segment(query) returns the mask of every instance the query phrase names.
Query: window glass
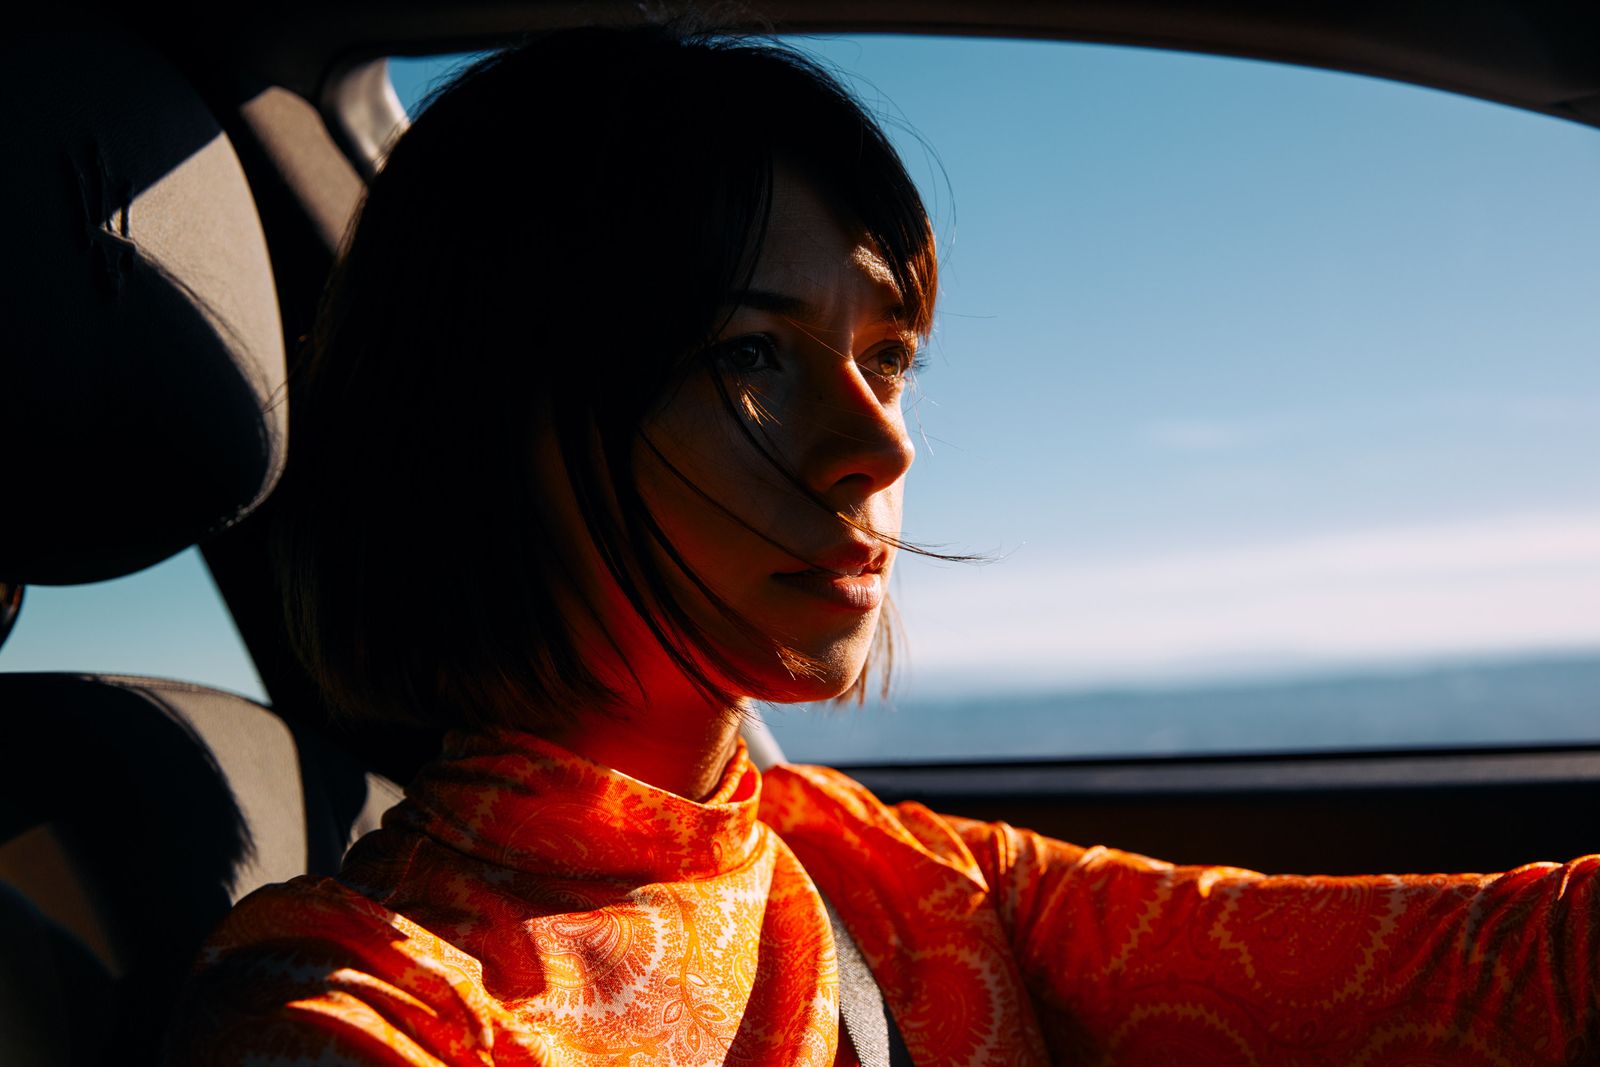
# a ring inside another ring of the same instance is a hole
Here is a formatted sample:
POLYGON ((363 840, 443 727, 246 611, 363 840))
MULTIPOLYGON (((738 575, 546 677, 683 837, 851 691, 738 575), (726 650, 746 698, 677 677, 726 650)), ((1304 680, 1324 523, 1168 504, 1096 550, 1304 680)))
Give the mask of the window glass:
POLYGON ((415 57, 390 57, 387 62, 390 80, 405 111, 413 118, 419 113, 431 92, 448 82, 451 76, 486 53, 479 52, 415 57))
POLYGON ((57 671, 145 675, 178 679, 225 689, 265 702, 264 689, 198 549, 190 549, 160 564, 122 579, 79 586, 27 588, 15 628, 0 649, 0 669, 7 671, 57 671))
MULTIPOLYGON (((836 762, 1537 743, 1600 739, 1600 473, 1600 362, 1593 358, 1600 327, 1600 130, 1384 80, 1240 60, 1091 45, 888 37, 797 41, 841 73, 888 124, 935 214, 943 265, 941 304, 928 364, 911 404, 921 452, 908 486, 905 537, 916 543, 988 557, 978 566, 901 555, 894 585, 909 650, 891 703, 859 709, 772 708, 763 713, 792 758, 836 762)), ((395 83, 408 107, 451 60, 395 62, 395 83)))

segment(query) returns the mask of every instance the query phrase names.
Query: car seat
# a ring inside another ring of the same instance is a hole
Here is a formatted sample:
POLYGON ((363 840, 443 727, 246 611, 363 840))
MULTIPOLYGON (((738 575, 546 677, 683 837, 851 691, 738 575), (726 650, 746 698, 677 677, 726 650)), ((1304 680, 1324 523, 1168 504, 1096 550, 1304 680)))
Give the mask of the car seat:
MULTIPOLYGON (((238 523, 269 493, 282 466, 285 446, 284 342, 271 261, 249 184, 228 136, 187 80, 156 50, 111 30, 13 36, 0 46, 0 133, 7 161, 0 183, 12 219, 3 275, 5 326, 0 362, 0 581, 14 585, 97 582, 135 572, 238 523)), ((267 882, 336 868, 347 844, 398 797, 398 789, 310 726, 242 697, 177 681, 84 674, 0 674, 0 1063, 153 1062, 167 1011, 201 940, 238 897, 267 882)))

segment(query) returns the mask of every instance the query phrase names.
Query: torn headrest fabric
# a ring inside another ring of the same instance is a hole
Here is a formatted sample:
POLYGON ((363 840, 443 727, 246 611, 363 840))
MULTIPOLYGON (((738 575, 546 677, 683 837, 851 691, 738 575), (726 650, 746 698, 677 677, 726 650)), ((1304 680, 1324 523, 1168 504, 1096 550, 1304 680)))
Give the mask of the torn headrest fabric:
POLYGON ((106 33, 17 36, 0 44, 0 194, 10 220, 0 277, 0 579, 31 584, 68 584, 120 577, 161 560, 242 518, 270 491, 282 467, 287 434, 282 330, 265 236, 240 161, 213 115, 176 69, 151 48, 106 33))

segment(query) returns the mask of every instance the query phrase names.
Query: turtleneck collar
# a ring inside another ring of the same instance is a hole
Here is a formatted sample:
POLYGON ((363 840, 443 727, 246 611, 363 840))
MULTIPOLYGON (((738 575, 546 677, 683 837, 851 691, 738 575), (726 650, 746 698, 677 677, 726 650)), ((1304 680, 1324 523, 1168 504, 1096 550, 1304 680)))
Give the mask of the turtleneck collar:
POLYGON ((441 756, 422 770, 407 791, 407 800, 384 817, 384 826, 419 831, 454 849, 503 867, 567 877, 650 882, 671 882, 712 877, 741 866, 755 855, 766 830, 756 821, 762 781, 741 740, 714 793, 703 802, 692 801, 583 758, 547 740, 507 729, 476 733, 457 732, 448 735, 441 756))

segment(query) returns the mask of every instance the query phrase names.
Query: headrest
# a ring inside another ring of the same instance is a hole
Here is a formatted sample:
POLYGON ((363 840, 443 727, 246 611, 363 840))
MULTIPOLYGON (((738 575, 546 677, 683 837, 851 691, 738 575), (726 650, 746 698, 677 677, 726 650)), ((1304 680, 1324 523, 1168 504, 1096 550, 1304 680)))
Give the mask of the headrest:
POLYGON ((0 645, 3 645, 13 627, 21 608, 24 590, 22 585, 0 581, 0 645))
POLYGON ((31 584, 63 584, 101 580, 137 571, 242 518, 273 487, 286 447, 283 342, 270 261, 252 196, 234 150, 209 110, 177 71, 149 47, 104 33, 23 35, 0 44, 0 203, 10 220, 0 260, 0 399, 0 579, 31 584))

